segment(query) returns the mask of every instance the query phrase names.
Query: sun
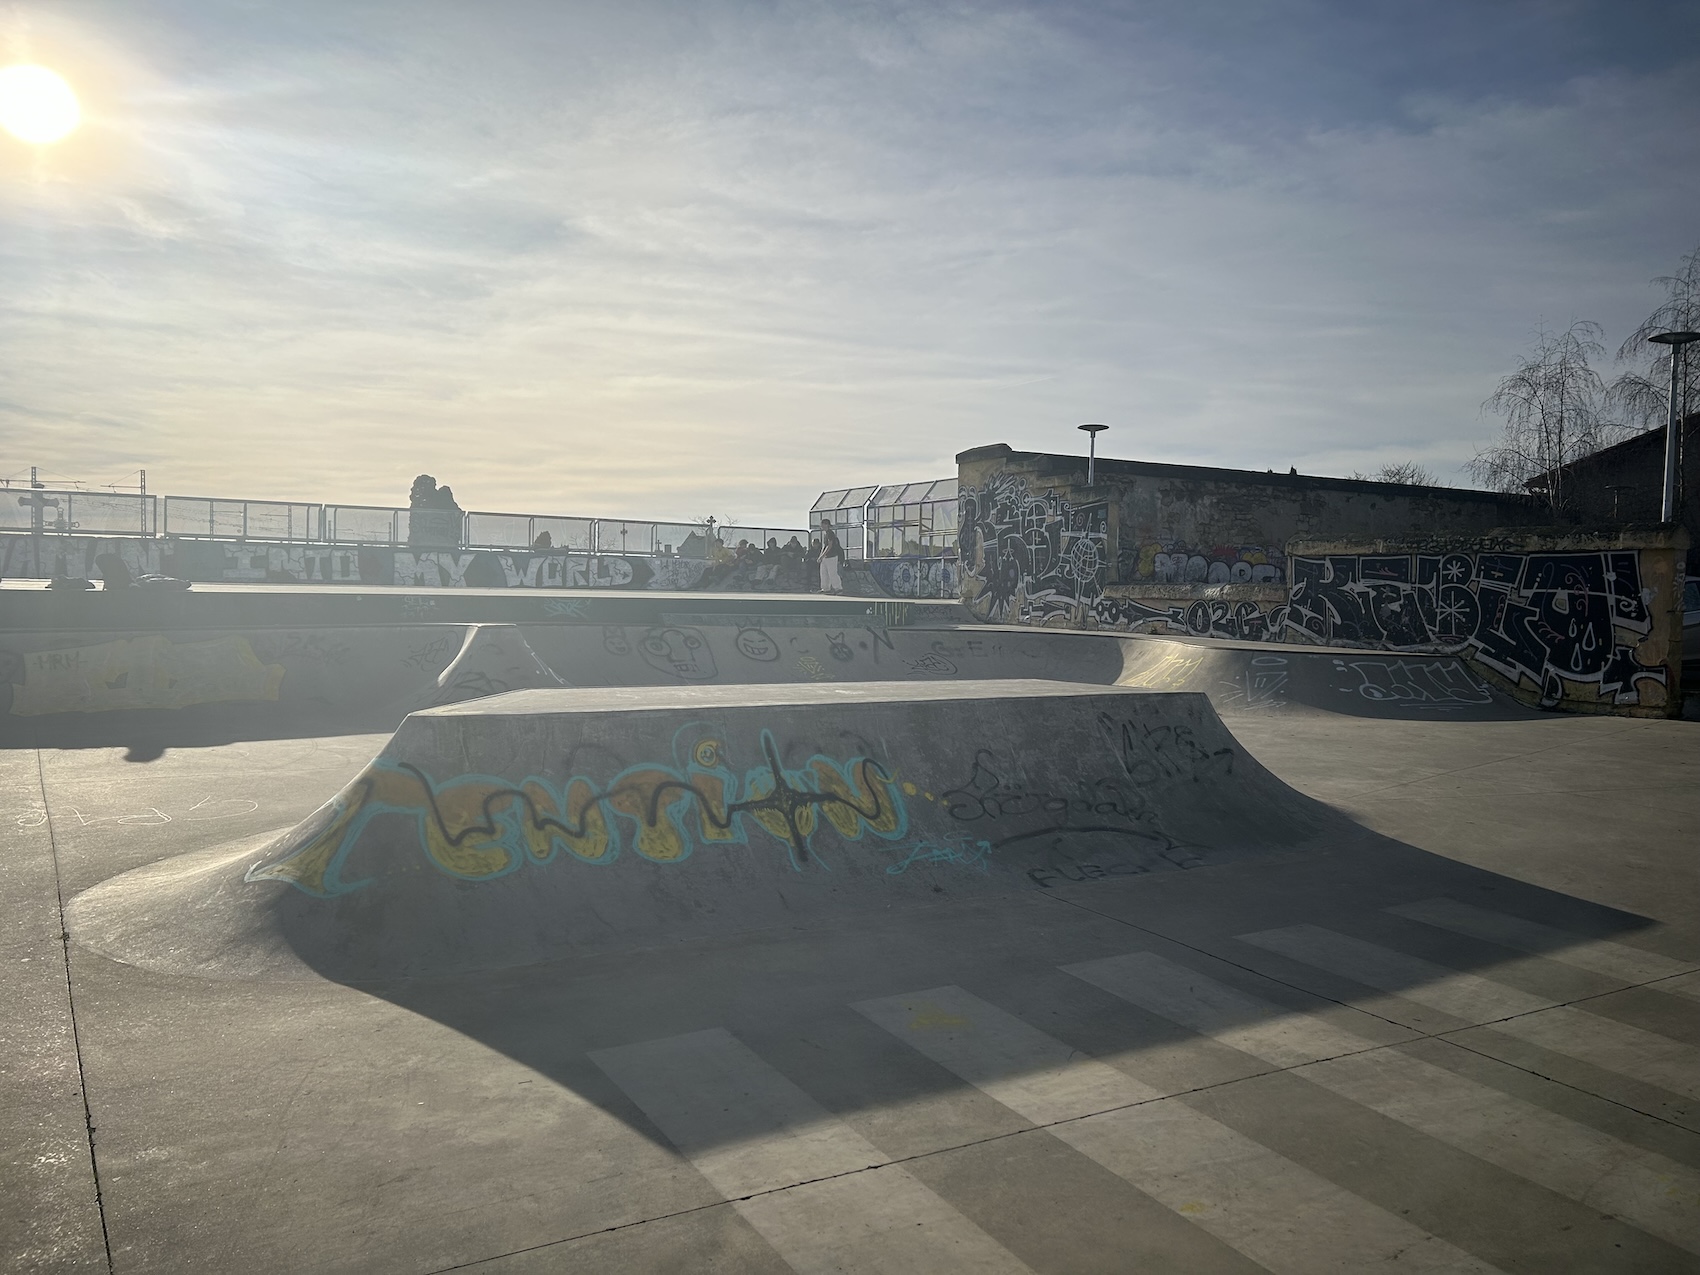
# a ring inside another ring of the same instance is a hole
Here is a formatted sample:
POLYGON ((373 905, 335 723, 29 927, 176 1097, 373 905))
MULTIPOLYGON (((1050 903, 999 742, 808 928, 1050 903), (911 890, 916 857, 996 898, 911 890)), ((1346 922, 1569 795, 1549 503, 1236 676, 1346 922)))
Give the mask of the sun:
POLYGON ((34 145, 46 145, 59 141, 76 127, 80 119, 80 108, 75 93, 64 79, 50 69, 34 65, 15 65, 0 71, 0 126, 19 140, 34 145))

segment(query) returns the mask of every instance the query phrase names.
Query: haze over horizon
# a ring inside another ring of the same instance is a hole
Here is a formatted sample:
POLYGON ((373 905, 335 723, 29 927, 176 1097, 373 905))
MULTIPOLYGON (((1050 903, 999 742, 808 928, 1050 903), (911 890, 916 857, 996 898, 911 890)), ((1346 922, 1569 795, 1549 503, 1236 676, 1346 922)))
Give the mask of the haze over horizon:
POLYGON ((1612 349, 1661 299, 1652 284, 1700 241, 1700 6, 1644 0, 1616 3, 1012 3, 218 4, 197 0, 61 0, 0 9, 0 65, 35 61, 63 73, 82 101, 82 127, 51 148, 0 138, 0 473, 43 469, 98 484, 146 466, 150 489, 194 495, 402 504, 413 475, 429 471, 473 509, 798 523, 820 489, 948 476, 956 451, 993 442, 1046 451, 1083 451, 1078 422, 1105 421, 1104 456, 1336 475, 1414 459, 1450 482, 1498 426, 1479 406, 1544 324, 1598 319, 1612 349))

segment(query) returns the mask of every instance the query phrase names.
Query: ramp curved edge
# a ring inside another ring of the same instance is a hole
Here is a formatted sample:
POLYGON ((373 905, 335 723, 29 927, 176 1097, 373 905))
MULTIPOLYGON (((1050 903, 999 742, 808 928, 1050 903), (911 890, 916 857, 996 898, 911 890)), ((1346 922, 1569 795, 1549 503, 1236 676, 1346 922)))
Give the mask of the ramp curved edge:
POLYGON ((1320 713, 1398 720, 1500 720, 1533 717, 1536 711, 1484 680, 1462 657, 1335 648, 1308 648, 1269 643, 1237 643, 1156 636, 1132 636, 1123 639, 1123 670, 1116 684, 1163 690, 1190 690, 1207 694, 1222 715, 1320 713))
POLYGON ((125 874, 77 896, 69 912, 76 941, 131 965, 215 977, 273 977, 294 959, 324 976, 350 980, 442 975, 855 914, 859 912, 1209 867, 1250 855, 1316 847, 1350 822, 1282 783, 1239 745, 1203 694, 1023 681, 529 691, 412 714, 377 757, 327 805, 276 840, 125 874))

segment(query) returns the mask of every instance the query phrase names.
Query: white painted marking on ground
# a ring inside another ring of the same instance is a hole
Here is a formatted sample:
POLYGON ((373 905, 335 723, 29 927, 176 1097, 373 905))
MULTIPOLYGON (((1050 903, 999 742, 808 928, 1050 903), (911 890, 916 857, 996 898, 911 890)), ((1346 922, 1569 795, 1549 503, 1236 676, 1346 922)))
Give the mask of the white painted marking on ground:
POLYGON ((1695 962, 1683 962, 1658 954, 1611 941, 1587 938, 1564 930, 1446 898, 1436 898, 1384 909, 1396 915, 1632 983, 1641 983, 1695 970, 1695 962))
POLYGON ((943 986, 914 994, 859 1002, 853 1007, 872 1021, 1035 1124, 1048 1124, 1162 1097, 1164 1093, 1068 1046, 955 986, 943 986))
POLYGON ((1195 1110, 1176 1097, 1053 1126, 1050 1133, 1278 1275, 1358 1272, 1396 1266, 1399 1271, 1486 1272, 1495 1268, 1195 1110))
POLYGON ((1153 953, 1141 952, 1063 967, 1064 971, 1151 1012, 1283 1068, 1372 1048, 1374 1043, 1309 1014, 1288 1011, 1265 1000, 1253 997, 1153 953))
POLYGON ((1304 1066, 1294 1073, 1486 1161, 1601 1212, 1616 1215, 1631 1224, 1690 1251, 1700 1253, 1700 1171, 1391 1048, 1304 1066))
MULTIPOLYGON (((1277 1275, 1344 1275, 1396 1265, 1401 1272, 1492 1272, 1495 1268, 1352 1193, 1171 1097, 1048 1125, 1050 1133, 1277 1275)), ((855 1008, 928 1057, 1035 1123, 1045 1123, 1116 1095, 1161 1092, 1128 1077, 1124 1086, 1101 1075, 1109 1068, 957 987, 947 987, 857 1004, 855 1008)))
POLYGON ((1700 1049, 1647 1030, 1572 1007, 1561 1007, 1493 1024, 1492 1028, 1547 1049, 1691 1098, 1700 1098, 1700 1049))
POLYGON ((593 1052, 590 1056, 797 1272, 1024 1272, 1030 1269, 939 1197, 722 1028, 593 1052))
POLYGON ((1471 1022, 1481 1023, 1554 1006, 1556 1002, 1471 974, 1464 973, 1369 942, 1308 924, 1237 936, 1245 942, 1471 1022))
POLYGON ((1163 1017, 1280 1066, 1323 1044, 1342 1057, 1296 1066, 1294 1074, 1508 1171, 1695 1252, 1700 1252, 1700 1172, 1536 1105, 1327 1024, 1313 1045, 1306 1037, 1303 1015, 1294 1015, 1155 954, 1141 953, 1068 967, 1064 970, 1163 1017))

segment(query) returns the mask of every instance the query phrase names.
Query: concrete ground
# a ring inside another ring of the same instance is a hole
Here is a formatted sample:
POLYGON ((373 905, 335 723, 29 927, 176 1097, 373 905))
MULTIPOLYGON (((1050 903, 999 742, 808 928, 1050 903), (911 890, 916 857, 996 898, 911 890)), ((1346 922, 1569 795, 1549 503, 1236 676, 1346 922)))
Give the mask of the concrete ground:
POLYGON ((219 982, 171 977, 112 962, 63 939, 63 902, 126 869, 288 827, 332 794, 384 743, 383 734, 236 741, 195 748, 16 748, 0 753, 0 1006, 6 1038, 0 1057, 0 1258, 10 1270, 223 1271, 1278 1271, 1695 1271, 1700 1265, 1700 903, 1696 867, 1700 727, 1685 722, 1546 716, 1504 721, 1401 722, 1296 714, 1229 719, 1243 743, 1279 776, 1385 835, 1385 841, 782 929, 430 982, 351 986, 320 980, 219 982))

